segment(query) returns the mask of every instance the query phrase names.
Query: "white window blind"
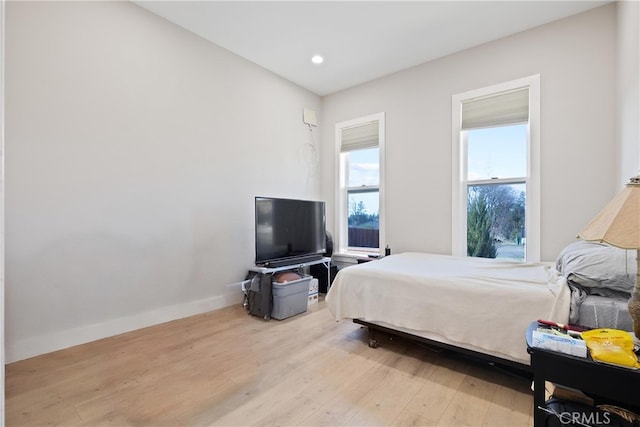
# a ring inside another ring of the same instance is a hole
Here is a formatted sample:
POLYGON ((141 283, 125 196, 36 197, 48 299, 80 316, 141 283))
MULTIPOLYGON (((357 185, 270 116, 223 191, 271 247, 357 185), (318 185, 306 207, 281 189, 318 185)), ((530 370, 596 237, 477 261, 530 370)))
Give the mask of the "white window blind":
POLYGON ((342 129, 341 148, 341 152, 346 152, 377 147, 379 144, 378 125, 379 127, 378 121, 372 121, 353 127, 342 129))
POLYGON ((498 94, 469 100, 462 102, 462 118, 461 129, 465 130, 498 126, 502 126, 528 122, 529 116, 529 87, 503 92, 498 94))

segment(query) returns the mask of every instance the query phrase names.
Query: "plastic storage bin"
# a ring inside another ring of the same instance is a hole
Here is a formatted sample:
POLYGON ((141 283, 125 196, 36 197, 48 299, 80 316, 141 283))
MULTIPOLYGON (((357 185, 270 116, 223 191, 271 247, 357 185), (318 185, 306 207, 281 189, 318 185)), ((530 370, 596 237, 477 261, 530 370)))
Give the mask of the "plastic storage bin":
POLYGON ((273 307, 271 317, 280 320, 302 313, 307 311, 307 307, 309 292, 309 287, 312 276, 307 275, 297 280, 281 283, 273 282, 272 286, 273 298, 273 307))

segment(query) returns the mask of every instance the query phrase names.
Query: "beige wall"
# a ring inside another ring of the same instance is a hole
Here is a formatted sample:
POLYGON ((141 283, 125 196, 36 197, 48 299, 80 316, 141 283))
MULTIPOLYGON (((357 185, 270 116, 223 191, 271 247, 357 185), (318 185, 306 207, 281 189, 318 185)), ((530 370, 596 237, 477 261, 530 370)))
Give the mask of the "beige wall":
MULTIPOLYGON (((4 231, 4 140, 4 77, 5 73, 4 62, 4 51, 5 29, 4 21, 5 11, 5 2, 1 2, 0 5, 0 153, 0 178, 2 181, 0 183, 0 366, 5 366, 5 336, 4 332, 5 328, 4 313, 5 302, 4 295, 5 283, 4 279, 5 275, 4 270, 4 246, 5 242, 4 231)), ((5 397, 4 388, 5 378, 4 369, 0 373, 0 425, 4 424, 5 404, 5 397)))
POLYGON ((618 6, 618 43, 617 47, 618 57, 618 73, 617 77, 618 101, 618 142, 620 146, 619 160, 620 164, 620 177, 615 190, 621 189, 623 184, 627 183, 632 176, 640 175, 640 1, 619 1, 618 6))
POLYGON ((451 96, 458 93, 535 74, 541 74, 541 223, 541 259, 554 260, 557 254, 614 194, 618 175, 618 153, 616 140, 616 4, 611 4, 593 10, 467 50, 324 98, 322 116, 322 177, 324 199, 334 201, 333 128, 335 123, 378 112, 386 112, 386 185, 387 241, 394 252, 417 251, 451 254, 451 96))
POLYGON ((241 301, 240 288, 226 286, 243 280, 254 256, 253 197, 259 195, 306 198, 318 198, 319 186, 311 138, 316 138, 301 121, 303 106, 320 111, 320 98, 128 2, 7 2, 6 15, 6 283, 6 348, 8 361, 241 301))

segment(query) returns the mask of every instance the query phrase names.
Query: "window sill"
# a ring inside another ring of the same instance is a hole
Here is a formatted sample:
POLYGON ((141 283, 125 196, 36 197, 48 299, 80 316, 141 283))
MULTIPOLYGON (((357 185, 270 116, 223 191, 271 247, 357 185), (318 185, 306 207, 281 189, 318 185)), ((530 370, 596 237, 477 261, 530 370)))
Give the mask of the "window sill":
POLYGON ((358 260, 362 261, 366 260, 367 261, 379 258, 379 253, 372 251, 360 251, 356 252, 351 250, 350 252, 346 252, 334 253, 332 256, 332 261, 339 264, 341 263, 346 264, 357 264, 358 260))

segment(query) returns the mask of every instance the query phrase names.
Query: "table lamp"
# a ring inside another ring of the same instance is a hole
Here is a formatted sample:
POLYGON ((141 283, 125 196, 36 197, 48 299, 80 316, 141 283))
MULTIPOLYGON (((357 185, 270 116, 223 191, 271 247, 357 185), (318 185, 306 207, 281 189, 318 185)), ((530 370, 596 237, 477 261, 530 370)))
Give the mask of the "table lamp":
POLYGON ((636 262, 638 267, 634 289, 628 304, 630 314, 633 321, 634 333, 637 339, 640 339, 640 175, 630 179, 624 190, 617 195, 577 236, 584 240, 602 242, 619 248, 637 251, 636 262))

